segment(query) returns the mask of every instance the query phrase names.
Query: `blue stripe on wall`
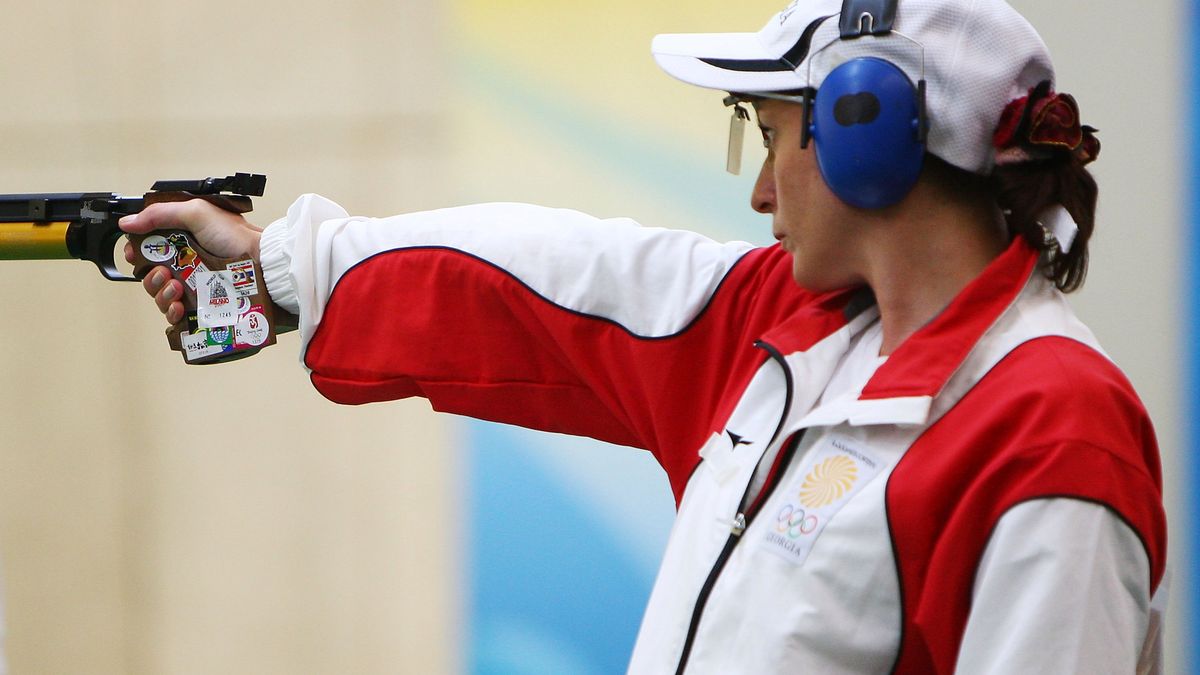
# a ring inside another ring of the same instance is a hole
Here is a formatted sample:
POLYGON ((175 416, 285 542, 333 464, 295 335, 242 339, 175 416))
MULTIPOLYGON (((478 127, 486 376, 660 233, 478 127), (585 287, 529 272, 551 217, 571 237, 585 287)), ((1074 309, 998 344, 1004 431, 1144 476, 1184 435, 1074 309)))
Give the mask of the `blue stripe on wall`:
MULTIPOLYGON (((1188 160, 1188 193, 1183 234, 1188 253, 1184 266, 1187 290, 1187 335, 1196 335, 1200 327, 1200 236, 1196 230, 1200 220, 1200 135, 1195 130, 1200 127, 1200 101, 1196 93, 1200 84, 1200 48, 1191 31, 1184 31, 1186 46, 1191 57, 1187 62, 1190 98, 1187 103, 1189 107, 1190 133, 1188 160)), ((1197 434, 1196 420, 1200 412, 1200 348, 1184 347, 1185 372, 1184 376, 1185 414, 1182 424, 1187 472, 1186 480, 1180 484, 1184 493, 1186 522, 1190 524, 1200 523, 1200 498, 1195 489, 1200 483, 1200 439, 1197 434)), ((1176 583, 1186 591, 1183 629, 1189 634, 1184 637, 1184 664, 1175 664, 1181 674, 1196 672, 1192 665, 1200 662, 1200 582, 1200 557, 1196 553, 1198 536, 1190 534, 1187 579, 1179 579, 1176 583)), ((1193 0, 1189 5, 1191 24, 1200 16, 1200 2, 1193 0)))
MULTIPOLYGON (((1188 296, 1185 304, 1189 314, 1186 323, 1187 335, 1195 336, 1200 329, 1200 234, 1196 231, 1200 220, 1200 135, 1196 131, 1200 126, 1200 99, 1196 98, 1200 87, 1200 47, 1191 31, 1183 31, 1191 59, 1187 59, 1189 72, 1189 102, 1190 134, 1188 160, 1188 188, 1186 226, 1182 229, 1188 253, 1184 266, 1188 296)), ((1196 422, 1200 412, 1200 349, 1190 345, 1184 348, 1185 372, 1184 380, 1185 394, 1183 429, 1187 479, 1181 483, 1186 505, 1185 522, 1192 525, 1200 523, 1200 497, 1196 491, 1200 483, 1200 441, 1196 422)), ((1200 557, 1197 553, 1199 537, 1194 534, 1194 528, 1188 528, 1190 532, 1188 578, 1177 582, 1187 591, 1184 628, 1189 633, 1184 638, 1184 664, 1176 664, 1181 674, 1197 672, 1191 665, 1200 663, 1200 581, 1200 557)), ((1200 2, 1194 1, 1189 5, 1191 25, 1200 17, 1200 2)), ((1189 345, 1185 339, 1181 344, 1189 345)))
MULTIPOLYGON (((630 549, 626 530, 638 525, 631 520, 627 527, 612 527, 571 482, 554 473, 543 452, 570 452, 569 448, 553 447, 552 436, 476 421, 467 424, 469 462, 467 492, 470 535, 464 557, 467 561, 470 586, 468 672, 474 675, 507 675, 549 673, 602 674, 625 671, 654 576, 630 549)), ((670 520, 673 503, 665 494, 666 512, 653 507, 633 484, 625 496, 648 506, 638 519, 670 520)), ((614 471, 630 472, 629 462, 613 455, 638 451, 593 443, 590 450, 612 460, 614 471)))

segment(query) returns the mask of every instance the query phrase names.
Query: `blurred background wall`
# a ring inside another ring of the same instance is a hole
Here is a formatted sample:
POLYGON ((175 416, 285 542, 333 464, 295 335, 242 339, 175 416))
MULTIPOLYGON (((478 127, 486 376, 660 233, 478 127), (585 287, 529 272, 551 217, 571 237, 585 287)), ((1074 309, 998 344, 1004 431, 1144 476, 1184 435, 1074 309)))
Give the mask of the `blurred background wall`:
MULTIPOLYGON (((616 672, 625 663, 673 508, 665 479, 644 453, 433 415, 421 400, 341 409, 314 393, 297 363, 295 335, 250 360, 212 368, 188 368, 165 345, 162 321, 137 286, 104 282, 88 264, 66 262, 0 263, 0 559, 10 670, 15 673, 303 673, 616 672)), ((728 177, 722 171, 727 114, 715 93, 691 89, 657 72, 648 43, 657 32, 757 29, 784 0, 580 4, 563 0, 286 3, 270 0, 220 13, 174 0, 72 1, 6 8, 7 39, 0 65, 0 192, 144 191, 155 180, 259 171, 271 178, 252 220, 265 226, 302 192, 321 192, 356 213, 378 215, 487 200, 527 201, 758 242, 769 240, 769 222, 746 208, 752 176, 728 177)), ((1180 27, 1188 10, 1175 1, 1130 7, 1115 1, 1013 2, 1041 30, 1057 60, 1061 88, 1080 99, 1086 122, 1100 128, 1105 150, 1095 169, 1103 193, 1091 275, 1074 304, 1139 389, 1159 428, 1172 518, 1172 673, 1190 673, 1189 568, 1182 364, 1187 360, 1178 314, 1185 274, 1185 79, 1190 58, 1180 27)))

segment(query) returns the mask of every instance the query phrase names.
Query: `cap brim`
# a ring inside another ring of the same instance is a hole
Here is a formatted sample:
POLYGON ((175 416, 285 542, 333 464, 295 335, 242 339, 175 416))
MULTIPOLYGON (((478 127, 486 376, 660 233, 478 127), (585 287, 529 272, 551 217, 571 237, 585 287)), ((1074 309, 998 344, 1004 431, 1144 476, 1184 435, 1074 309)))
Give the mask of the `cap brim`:
POLYGON ((755 33, 703 33, 699 34, 665 34, 656 36, 652 43, 652 52, 658 65, 671 76, 684 82, 705 88, 744 93, 795 90, 806 86, 804 78, 776 56, 768 53, 755 33))

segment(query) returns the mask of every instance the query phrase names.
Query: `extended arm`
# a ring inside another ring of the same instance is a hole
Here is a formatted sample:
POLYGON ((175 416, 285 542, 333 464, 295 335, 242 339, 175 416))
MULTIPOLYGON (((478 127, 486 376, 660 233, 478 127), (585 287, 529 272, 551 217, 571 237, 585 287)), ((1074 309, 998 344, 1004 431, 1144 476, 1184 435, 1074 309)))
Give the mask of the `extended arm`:
MULTIPOLYGON (((577 212, 515 204, 490 204, 376 219, 351 217, 328 200, 306 195, 261 235, 261 258, 270 295, 282 308, 299 313, 303 360, 316 387, 330 399, 348 404, 415 396, 427 397, 437 409, 546 430, 590 436, 653 450, 665 465, 687 467, 728 382, 725 376, 736 359, 757 358, 750 309, 764 278, 790 284, 785 256, 740 244, 719 244, 693 233, 640 227, 628 220, 599 220, 577 212)), ((217 232, 258 239, 258 233, 231 222, 196 235, 202 239, 217 232)), ((780 302, 773 314, 786 313, 789 302, 780 302)), ((172 309, 158 289, 160 308, 172 309)))
POLYGON ((262 245, 265 274, 276 301, 300 311, 304 362, 317 389, 341 403, 359 403, 413 396, 427 397, 436 409, 545 430, 584 435, 672 454, 680 442, 698 447, 695 430, 705 411, 715 405, 732 350, 742 341, 743 323, 729 319, 741 309, 736 302, 716 300, 719 288, 731 298, 749 282, 729 276, 749 245, 721 245, 693 233, 640 227, 628 220, 601 220, 573 211, 518 204, 487 204, 376 219, 353 218, 329 201, 310 195, 294 203, 287 217, 267 228, 262 245))

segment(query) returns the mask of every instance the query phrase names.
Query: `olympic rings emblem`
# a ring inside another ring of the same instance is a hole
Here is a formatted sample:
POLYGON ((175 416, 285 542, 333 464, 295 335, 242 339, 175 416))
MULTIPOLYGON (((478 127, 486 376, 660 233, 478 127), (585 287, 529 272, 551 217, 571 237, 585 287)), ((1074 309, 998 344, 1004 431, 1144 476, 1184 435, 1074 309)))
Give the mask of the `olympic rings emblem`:
POLYGON ((790 539, 795 539, 813 532, 818 528, 820 521, 816 515, 810 515, 802 508, 797 508, 789 503, 781 509, 777 517, 776 529, 781 534, 786 534, 790 539))

